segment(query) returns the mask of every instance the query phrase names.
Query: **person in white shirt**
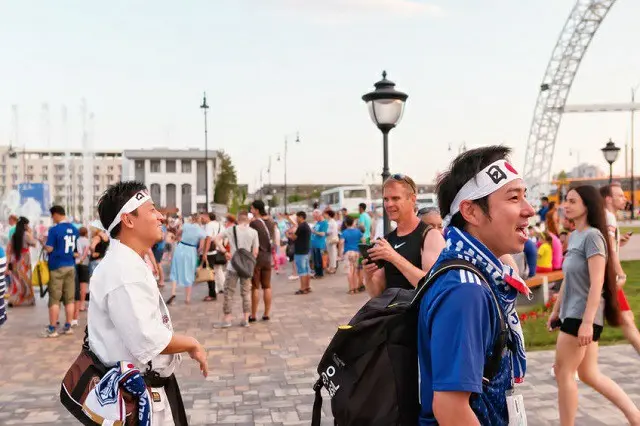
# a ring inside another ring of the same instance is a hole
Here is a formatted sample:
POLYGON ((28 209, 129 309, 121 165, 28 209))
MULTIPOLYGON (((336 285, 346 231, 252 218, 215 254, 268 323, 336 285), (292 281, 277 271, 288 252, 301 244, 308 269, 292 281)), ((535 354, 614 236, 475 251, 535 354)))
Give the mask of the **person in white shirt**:
POLYGON ((181 359, 181 353, 186 353, 199 364, 202 374, 206 377, 208 373, 208 364, 205 350, 195 338, 174 333, 169 312, 159 292, 155 279, 143 259, 144 254, 163 236, 161 227, 163 216, 156 208, 144 184, 132 181, 118 183, 108 188, 97 205, 100 219, 112 239, 111 245, 104 258, 96 268, 91 279, 88 321, 88 339, 90 348, 104 365, 111 366, 121 361, 131 362, 144 373, 144 378, 153 396, 153 425, 187 425, 187 419, 174 372, 181 359))
POLYGON ((225 264, 216 264, 215 261, 216 255, 218 251, 213 241, 216 236, 224 231, 224 228, 220 222, 216 220, 216 214, 211 212, 209 213, 203 212, 201 215, 201 221, 204 225, 204 230, 210 242, 204 246, 209 248, 206 254, 207 265, 214 270, 214 281, 208 281, 208 295, 202 300, 207 301, 217 300, 217 294, 224 292, 224 282, 225 278, 224 271, 225 264))

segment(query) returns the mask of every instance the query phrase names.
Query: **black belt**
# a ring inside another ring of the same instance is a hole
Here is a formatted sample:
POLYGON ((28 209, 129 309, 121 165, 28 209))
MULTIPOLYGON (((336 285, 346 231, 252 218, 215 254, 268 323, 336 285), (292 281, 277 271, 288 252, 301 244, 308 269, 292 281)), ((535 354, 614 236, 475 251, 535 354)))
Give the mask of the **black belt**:
POLYGON ((199 246, 195 245, 189 244, 182 241, 180 241, 179 244, 181 244, 191 247, 197 248, 199 246))
POLYGON ((169 383, 172 377, 161 377, 156 371, 150 371, 143 374, 143 378, 147 386, 155 388, 160 387, 165 388, 169 383))

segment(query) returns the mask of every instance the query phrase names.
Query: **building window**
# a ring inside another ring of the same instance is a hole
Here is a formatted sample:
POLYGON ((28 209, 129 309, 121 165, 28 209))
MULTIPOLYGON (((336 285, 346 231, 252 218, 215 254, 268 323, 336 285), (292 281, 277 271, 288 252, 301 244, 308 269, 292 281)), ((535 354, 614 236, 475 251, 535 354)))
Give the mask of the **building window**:
POLYGON ((13 181, 17 181, 18 177, 17 174, 12 174, 12 179, 13 181))
POLYGON ((155 183, 150 185, 150 195, 152 199, 157 206, 161 206, 161 186, 158 184, 156 184, 155 183))
POLYGON ((29 165, 27 169, 29 170, 27 171, 31 171, 29 172, 33 171, 34 168, 33 165, 29 165))
POLYGON ((112 166, 108 166, 107 169, 108 172, 113 172, 114 167, 112 166))
POLYGON ((16 173, 17 173, 18 169, 18 166, 17 165, 13 165, 13 172, 16 173))
POLYGON ((174 184, 167 184, 166 187, 166 207, 169 208, 175 208, 176 206, 176 185, 174 184))
POLYGON ((94 180, 97 182, 99 182, 100 178, 101 177, 97 174, 94 174, 94 180))
POLYGON ((183 184, 181 188, 182 197, 181 200, 181 213, 184 215, 190 215, 192 212, 192 188, 190 184, 183 184))
POLYGON ((150 169, 151 173, 160 173, 160 160, 151 160, 150 163, 150 169))
POLYGON ((64 165, 55 165, 55 171, 58 171, 59 172, 64 170, 64 165))
POLYGON ((42 166, 42 172, 44 173, 48 173, 48 166, 44 165, 46 166, 42 166))
POLYGON ((27 174, 26 176, 26 180, 29 181, 33 181, 34 179, 34 175, 32 174, 27 174))
POLYGON ((206 176, 205 161, 197 161, 197 195, 206 195, 206 184, 205 180, 206 176))
POLYGON ((7 166, 3 165, 1 167, 0 165, 0 169, 3 175, 4 174, 6 173, 6 167, 7 166))
POLYGON ((94 185, 94 192, 99 192, 99 185, 94 185))
POLYGON ((107 175, 107 178, 109 183, 113 182, 114 178, 114 176, 112 175, 107 175))
POLYGON ((165 161, 166 167, 166 173, 176 173, 176 161, 174 160, 167 160, 165 161))
POLYGON ((63 191, 64 190, 64 186, 62 185, 55 185, 55 189, 58 193, 63 191))
POLYGON ((135 175, 134 177, 136 181, 140 182, 144 182, 145 178, 145 165, 143 160, 135 160, 134 166, 135 170, 135 175))
POLYGON ((190 160, 182 160, 181 165, 181 169, 182 173, 191 173, 192 171, 192 165, 190 160))
POLYGON ((47 182, 48 180, 48 175, 44 174, 42 176, 41 174, 41 178, 43 182, 47 182))

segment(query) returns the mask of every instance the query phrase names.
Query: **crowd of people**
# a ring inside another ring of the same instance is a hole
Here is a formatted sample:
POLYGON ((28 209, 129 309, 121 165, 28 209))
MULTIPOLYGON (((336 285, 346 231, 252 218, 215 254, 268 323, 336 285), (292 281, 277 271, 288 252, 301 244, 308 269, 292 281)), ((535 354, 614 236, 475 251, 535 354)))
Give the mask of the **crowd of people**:
MULTIPOLYGON (((498 145, 462 152, 438 181, 439 208, 416 209, 417 187, 409 176, 394 173, 383 185, 384 208, 392 226, 385 236, 380 212, 371 213, 363 203, 357 214, 314 207, 310 218, 305 211, 271 216, 262 200, 254 200, 248 209, 220 219, 210 211, 184 218, 163 216, 154 205, 143 183, 123 181, 109 188, 98 204, 99 219, 83 227, 69 222, 61 205, 50 208, 53 226, 34 231, 25 217, 11 217, 8 244, 0 253, 0 293, 6 289, 8 306, 18 309, 34 306, 33 271, 30 248, 43 247, 50 277, 47 287, 49 322, 42 336, 49 338, 72 334, 81 314, 89 309, 88 328, 89 347, 106 366, 125 360, 148 366, 161 380, 148 385, 162 395, 164 419, 185 416, 174 373, 181 352, 197 361, 204 376, 208 371, 205 351, 195 338, 174 333, 167 305, 175 305, 179 298, 190 305, 194 283, 207 281, 208 291, 203 303, 215 302, 223 293, 222 317, 215 328, 232 328, 235 295, 239 286, 242 314, 237 324, 245 328, 257 321, 269 322, 272 316, 272 273, 286 273, 300 283, 295 295, 305 296, 313 292, 311 283, 344 268, 349 295, 367 291, 373 299, 392 289, 415 290, 436 269, 454 259, 472 264, 476 273, 454 269, 437 276, 423 295, 417 315, 417 351, 421 410, 419 424, 463 424, 506 425, 515 414, 510 410, 517 395, 515 385, 525 378, 527 367, 523 333, 516 310, 517 295, 530 296, 525 280, 538 274, 561 270, 564 277, 548 322, 549 331, 558 330, 555 365, 561 425, 574 425, 578 404, 576 376, 619 407, 632 425, 640 425, 640 411, 622 389, 598 369, 598 341, 606 324, 619 327, 640 355, 640 334, 622 288, 627 280, 617 252, 632 236, 620 234, 615 215, 627 204, 621 186, 615 183, 599 189, 589 186, 572 187, 559 207, 544 197, 537 213, 525 198, 525 183, 508 161, 509 149, 498 145), (496 342, 505 339, 496 371, 486 372, 488 360, 495 356, 496 342), (165 302, 159 290, 170 282, 170 295, 165 302), (61 323, 61 305, 66 316, 61 323)), ((0 325, 7 319, 5 297, 0 297, 0 325)))

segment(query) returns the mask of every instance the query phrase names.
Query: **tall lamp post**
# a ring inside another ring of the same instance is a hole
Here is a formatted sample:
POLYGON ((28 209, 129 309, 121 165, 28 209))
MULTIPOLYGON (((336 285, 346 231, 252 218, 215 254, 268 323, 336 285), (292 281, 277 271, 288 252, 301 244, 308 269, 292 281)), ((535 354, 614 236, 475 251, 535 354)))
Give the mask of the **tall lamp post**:
POLYGON ((205 190, 206 196, 205 194, 206 206, 206 212, 209 212, 210 208, 209 203, 209 194, 208 190, 209 186, 208 175, 208 142, 207 119, 207 111, 209 107, 206 100, 206 91, 203 96, 203 100, 202 104, 199 108, 203 109, 204 115, 204 125, 205 147, 205 190))
POLYGON ((609 163, 609 184, 613 183, 612 182, 612 167, 613 163, 617 160, 619 154, 620 148, 616 146, 614 142, 610 138, 608 142, 606 143, 605 147, 601 149, 606 161, 609 163))
MULTIPOLYGON (((288 207, 287 183, 287 163, 288 143, 288 139, 290 135, 286 136, 285 135, 283 160, 284 162, 284 214, 288 213, 287 209, 288 207)), ((299 134, 300 133, 296 132, 296 136, 295 143, 300 143, 299 134)))
MULTIPOLYGON (((374 84, 375 90, 362 96, 362 98, 367 104, 370 116, 374 123, 383 134, 383 165, 382 178, 383 184, 390 176, 388 164, 388 133, 398 124, 402 117, 405 103, 408 97, 405 93, 395 90, 395 83, 386 79, 387 73, 383 71, 381 80, 374 84)), ((390 224, 386 209, 383 208, 384 230, 385 236, 390 230, 390 224)))

